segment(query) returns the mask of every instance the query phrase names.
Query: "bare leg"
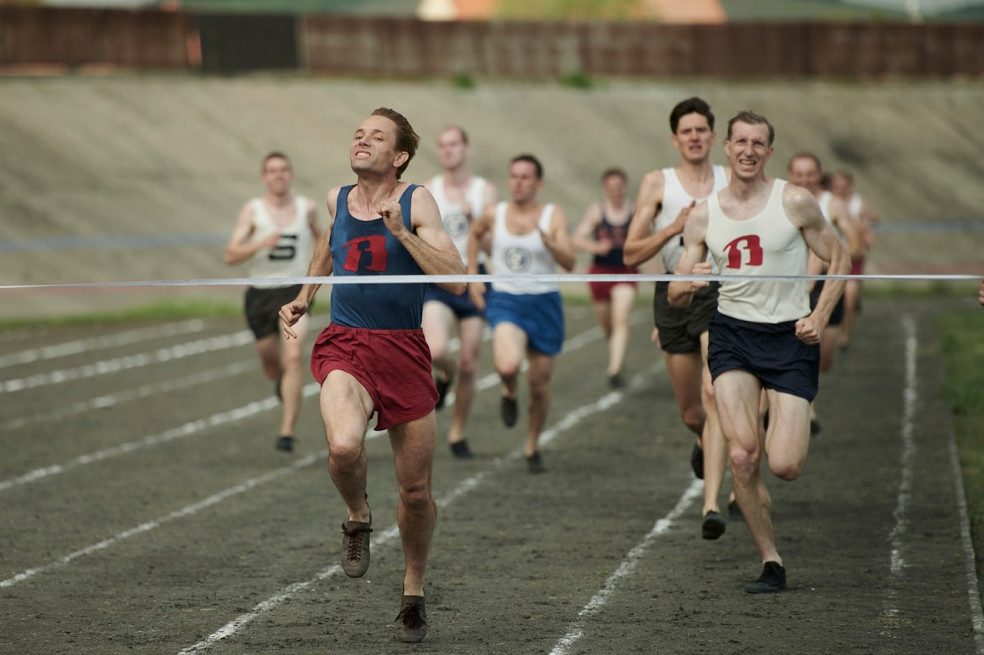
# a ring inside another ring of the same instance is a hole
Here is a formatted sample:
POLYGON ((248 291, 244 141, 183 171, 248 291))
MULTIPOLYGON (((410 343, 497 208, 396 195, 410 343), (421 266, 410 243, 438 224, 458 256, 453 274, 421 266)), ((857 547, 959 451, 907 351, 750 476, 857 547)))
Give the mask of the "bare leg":
POLYGON ((719 498, 728 458, 728 448, 719 422, 715 396, 710 372, 706 365, 706 357, 709 333, 705 332, 701 336, 702 358, 705 363, 702 376, 702 402, 706 417, 701 439, 704 453, 704 503, 702 515, 710 511, 719 512, 719 498))
POLYGON ((481 343, 484 320, 478 316, 464 319, 459 322, 459 333, 460 347, 458 359, 458 380, 455 390, 455 399, 451 423, 448 434, 448 442, 453 443, 461 441, 464 437, 464 429, 475 394, 476 370, 481 348, 481 343))
POLYGON ((299 338, 288 340, 281 335, 280 361, 281 365, 281 378, 280 387, 282 403, 282 416, 279 432, 279 436, 293 436, 296 423, 301 408, 304 370, 304 340, 308 327, 308 316, 301 316, 294 329, 299 338))
POLYGON ((372 401, 368 393, 354 377, 342 371, 331 371, 322 386, 320 401, 322 416, 325 425, 329 454, 328 466, 330 475, 346 506, 349 521, 370 522, 370 512, 366 497, 367 459, 364 441, 369 418, 373 411, 372 401))
POLYGON ((627 284, 613 286, 611 293, 610 311, 609 362, 607 373, 610 377, 620 372, 623 366, 624 358, 628 343, 629 335, 629 317, 636 294, 635 288, 627 284))
POLYGON ((534 454, 538 448, 538 440, 545 424, 551 400, 550 391, 550 382, 553 370, 554 357, 549 355, 529 350, 528 359, 530 364, 528 376, 530 389, 529 416, 527 437, 524 446, 524 454, 528 457, 534 454))
POLYGON ((431 490, 431 478, 436 438, 436 417, 432 412, 425 417, 396 426, 389 430, 394 459, 399 498, 397 517, 406 563, 402 594, 414 596, 423 596, 424 577, 429 550, 437 519, 437 506, 431 490))
POLYGON ((527 347, 527 336, 517 325, 510 323, 499 323, 493 331, 493 360, 494 366, 502 381, 503 395, 508 398, 516 398, 518 376, 527 347))
POLYGON ((429 301, 424 304, 422 316, 422 327, 431 355, 433 367, 441 380, 450 380, 454 370, 454 362, 449 350, 450 332, 449 327, 454 319, 454 315, 446 305, 437 301, 429 301))

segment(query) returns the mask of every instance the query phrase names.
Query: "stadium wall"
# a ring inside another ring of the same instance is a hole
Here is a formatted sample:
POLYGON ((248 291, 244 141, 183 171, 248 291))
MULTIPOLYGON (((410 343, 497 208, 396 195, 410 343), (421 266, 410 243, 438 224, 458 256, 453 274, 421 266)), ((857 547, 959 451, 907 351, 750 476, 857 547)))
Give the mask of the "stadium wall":
POLYGON ((331 74, 377 75, 391 77, 479 75, 539 78, 575 74, 671 77, 702 76, 727 78, 828 76, 841 78, 981 76, 984 71, 984 24, 823 23, 737 23, 718 25, 666 25, 650 23, 605 23, 497 21, 428 22, 414 19, 323 15, 216 15, 150 10, 122 10, 0 5, 0 66, 9 71, 37 65, 72 69, 96 66, 153 69, 200 70, 209 73, 232 73, 262 69, 298 69, 331 74))

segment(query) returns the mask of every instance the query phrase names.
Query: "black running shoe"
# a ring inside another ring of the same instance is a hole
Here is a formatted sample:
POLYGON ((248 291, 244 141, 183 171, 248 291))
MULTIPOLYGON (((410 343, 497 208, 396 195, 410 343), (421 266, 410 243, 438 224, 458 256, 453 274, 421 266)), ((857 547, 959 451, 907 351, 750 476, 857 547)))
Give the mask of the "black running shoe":
POLYGON ((810 435, 814 436, 818 435, 821 431, 821 427, 819 421, 816 419, 810 419, 810 435))
POLYGON ((542 473, 546 472, 546 469, 539 451, 535 451, 532 455, 526 457, 529 473, 542 473))
POLYGON ((342 525, 343 537, 341 551, 341 567, 347 576, 355 578, 363 576, 369 568, 370 558, 370 537, 372 521, 370 516, 370 522, 345 521, 342 525))
POLYGON ((518 407, 516 399, 502 396, 501 405, 501 419, 506 427, 512 427, 516 424, 518 416, 518 407))
POLYGON ((423 596, 414 596, 402 595, 401 609, 396 618, 397 640, 404 643, 416 643, 423 640, 427 632, 425 600, 423 596))
POLYGON ((715 540, 725 533, 726 527, 726 523, 723 517, 717 511, 709 510, 704 516, 702 526, 702 538, 708 540, 715 540))
POLYGON ((445 380, 436 379, 435 384, 438 394, 438 398, 435 406, 435 410, 441 410, 445 404, 447 393, 452 383, 453 379, 454 378, 450 377, 445 380))
POLYGON ((695 443, 691 453, 691 464, 694 475, 699 479, 704 479, 704 466, 703 451, 700 445, 695 443))
POLYGON ((624 387, 624 381, 620 373, 616 373, 609 376, 609 384, 612 389, 616 389, 624 387))
POLYGON ((775 593, 786 589, 786 576, 784 567, 773 561, 769 561, 764 564, 763 570, 759 578, 747 584, 745 588, 746 592, 755 594, 764 593, 775 593))
POLYGON ((276 441, 275 447, 278 450, 289 452, 294 449, 294 438, 291 436, 279 436, 276 441))
POLYGON ((470 459, 475 457, 470 449, 466 440, 462 440, 450 444, 450 448, 454 457, 460 459, 470 459))

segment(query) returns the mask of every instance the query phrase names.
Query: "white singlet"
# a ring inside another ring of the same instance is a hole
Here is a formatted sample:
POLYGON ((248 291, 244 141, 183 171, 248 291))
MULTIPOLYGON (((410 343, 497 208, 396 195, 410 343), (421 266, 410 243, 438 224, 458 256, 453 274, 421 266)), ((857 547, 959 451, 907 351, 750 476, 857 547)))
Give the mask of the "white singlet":
MULTIPOLYGON (((689 195, 683 186, 674 167, 661 169, 664 175, 664 186, 661 211, 656 220, 656 230, 661 230, 674 222, 682 210, 696 200, 699 204, 707 198, 695 198, 689 195)), ((683 251, 683 235, 681 234, 666 243, 661 250, 661 256, 665 270, 669 273, 674 273, 683 251)), ((728 184, 725 167, 718 165, 713 165, 713 171, 714 181, 711 195, 725 188, 728 184)))
MULTIPOLYGON (((473 177, 465 194, 465 207, 460 203, 449 200, 446 194, 443 175, 437 175, 426 184, 438 204, 445 230, 454 243, 464 264, 468 265, 467 252, 468 236, 472 220, 480 216, 484 209, 484 193, 488 182, 482 177, 473 177)), ((481 250, 479 254, 480 262, 484 259, 484 254, 481 250)))
MULTIPOLYGON (((558 291, 560 286, 555 282, 526 278, 532 276, 556 273, 557 264, 552 254, 545 246, 538 230, 533 230, 525 235, 515 235, 509 232, 506 226, 506 217, 508 202, 503 201, 496 204, 494 229, 492 243, 492 260, 495 274, 523 276, 523 281, 493 281, 492 288, 496 291, 517 294, 540 294, 558 291)), ((548 233, 554 207, 553 203, 544 206, 538 221, 539 229, 548 233)))
MULTIPOLYGON (((262 199, 256 198, 251 201, 254 217, 254 228, 251 241, 259 240, 280 230, 281 236, 276 247, 260 249, 252 258, 249 271, 251 278, 282 278, 306 276, 308 267, 313 253, 314 241, 307 217, 311 201, 304 197, 296 196, 294 202, 295 219, 291 224, 281 228, 275 224, 262 199)), ((258 288, 278 288, 291 285, 287 284, 254 282, 252 286, 258 288)))
MULTIPOLYGON (((720 206, 718 193, 712 194, 708 201, 708 222, 705 241, 722 275, 764 276, 773 275, 806 275, 808 250, 801 232, 788 218, 782 204, 782 195, 786 182, 776 178, 766 205, 756 216, 743 220, 734 220, 725 216, 720 206)), ((719 292, 718 309, 722 314, 745 321, 773 324, 800 319, 810 313, 807 280, 737 280, 722 282, 719 292)))

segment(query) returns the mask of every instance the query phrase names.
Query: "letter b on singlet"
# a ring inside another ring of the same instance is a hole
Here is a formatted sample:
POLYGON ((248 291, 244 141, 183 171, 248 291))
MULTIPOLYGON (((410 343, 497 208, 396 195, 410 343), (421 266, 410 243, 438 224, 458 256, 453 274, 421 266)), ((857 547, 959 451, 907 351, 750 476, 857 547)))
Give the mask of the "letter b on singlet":
POLYGON ((760 239, 758 235, 748 235, 737 238, 724 246, 723 250, 727 255, 728 260, 727 267, 730 269, 740 269, 743 265, 752 266, 761 266, 763 262, 763 250, 760 243, 760 239))

